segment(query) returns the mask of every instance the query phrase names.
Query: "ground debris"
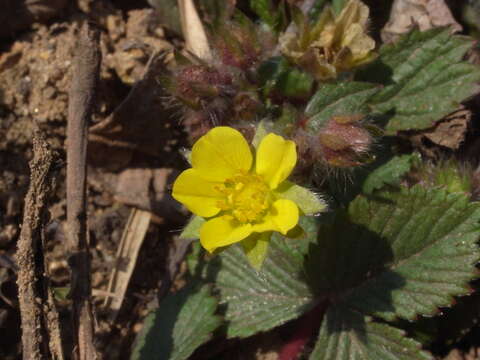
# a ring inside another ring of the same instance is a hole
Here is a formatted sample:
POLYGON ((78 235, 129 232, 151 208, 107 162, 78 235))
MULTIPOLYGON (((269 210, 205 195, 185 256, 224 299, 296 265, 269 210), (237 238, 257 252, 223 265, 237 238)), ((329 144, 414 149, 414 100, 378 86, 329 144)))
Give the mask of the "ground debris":
POLYGON ((457 32, 462 30, 462 26, 455 20, 449 8, 443 0, 395 0, 390 15, 390 19, 381 32, 381 37, 384 42, 393 42, 401 35, 406 33, 417 27, 422 31, 430 29, 434 27, 451 26, 453 32, 457 32))

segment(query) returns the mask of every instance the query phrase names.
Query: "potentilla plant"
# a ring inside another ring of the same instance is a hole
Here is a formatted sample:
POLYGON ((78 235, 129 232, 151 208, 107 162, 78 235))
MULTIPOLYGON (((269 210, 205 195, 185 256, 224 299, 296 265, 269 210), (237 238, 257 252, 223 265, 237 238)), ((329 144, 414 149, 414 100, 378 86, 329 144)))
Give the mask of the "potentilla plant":
POLYGON ((250 0, 250 10, 257 17, 246 17, 229 2, 209 0, 204 7, 216 11, 228 5, 228 18, 211 28, 212 61, 185 56, 163 82, 173 101, 183 108, 182 118, 192 144, 187 167, 174 182, 172 195, 193 214, 177 241, 194 240, 188 260, 189 285, 164 299, 159 308, 148 317, 135 349, 133 359, 188 359, 199 346, 210 341, 212 348, 222 338, 243 338, 274 329, 295 319, 293 335, 279 352, 279 359, 307 358, 312 359, 433 359, 424 337, 417 337, 415 329, 404 324, 447 311, 460 297, 474 292, 468 283, 477 277, 480 206, 470 198, 472 181, 465 166, 460 172, 451 161, 439 167, 426 162, 414 147, 397 146, 411 133, 431 128, 479 91, 480 70, 463 59, 474 43, 470 38, 453 34, 449 28, 435 28, 424 32, 414 29, 391 44, 376 43, 369 29, 370 9, 359 0, 319 0, 306 7, 302 1, 250 0))

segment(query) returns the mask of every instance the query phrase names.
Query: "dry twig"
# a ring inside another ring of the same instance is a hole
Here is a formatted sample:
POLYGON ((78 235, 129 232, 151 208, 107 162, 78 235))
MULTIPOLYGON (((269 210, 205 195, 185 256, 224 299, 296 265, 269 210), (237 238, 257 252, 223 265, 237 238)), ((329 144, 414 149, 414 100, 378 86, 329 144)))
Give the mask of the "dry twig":
POLYGON ((81 29, 73 65, 72 82, 69 94, 69 101, 67 135, 67 239, 70 256, 69 261, 71 269, 71 295, 73 302, 73 320, 74 338, 76 343, 74 356, 79 360, 95 360, 99 357, 94 348, 94 323, 91 299, 91 288, 90 259, 87 240, 86 209, 86 159, 88 126, 91 115, 96 85, 98 80, 101 57, 98 43, 99 39, 99 32, 91 28, 86 22, 81 29))
POLYGON ((58 314, 54 305, 52 294, 49 288, 48 278, 45 274, 46 269, 44 257, 44 228, 48 219, 48 208, 49 198, 53 195, 55 186, 55 167, 56 157, 38 132, 33 139, 34 156, 30 164, 31 173, 29 189, 25 199, 24 218, 16 255, 18 267, 18 275, 17 279, 19 303, 21 314, 23 354, 23 359, 30 360, 52 359, 59 360, 63 359, 58 314))

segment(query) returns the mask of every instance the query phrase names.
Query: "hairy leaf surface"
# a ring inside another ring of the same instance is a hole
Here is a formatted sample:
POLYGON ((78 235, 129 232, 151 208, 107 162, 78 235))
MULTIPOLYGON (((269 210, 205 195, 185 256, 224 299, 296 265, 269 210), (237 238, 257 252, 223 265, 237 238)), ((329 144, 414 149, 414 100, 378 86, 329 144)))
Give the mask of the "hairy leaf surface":
POLYGON ((403 189, 393 192, 382 192, 371 198, 361 196, 352 202, 347 212, 336 217, 334 223, 321 229, 318 243, 311 253, 308 273, 320 292, 342 294, 345 303, 366 314, 392 320, 397 317, 413 320, 419 315, 434 315, 439 307, 450 306, 454 296, 469 294, 468 282, 477 276, 475 265, 480 257, 479 249, 476 243, 480 234, 480 207, 478 203, 471 203, 465 195, 435 189, 425 189, 419 186, 408 189, 403 189))
POLYGON ((218 302, 210 293, 209 286, 204 286, 198 289, 187 287, 174 294, 167 297, 160 305, 159 309, 147 316, 144 327, 137 340, 131 359, 136 360, 181 360, 188 359, 195 349, 210 339, 213 331, 222 323, 221 317, 214 315, 218 302))
POLYGON ((466 196, 437 189, 424 189, 420 185, 410 189, 402 188, 396 191, 376 193, 374 197, 359 196, 351 204, 347 211, 340 212, 332 223, 321 227, 317 244, 312 246, 307 264, 307 273, 311 284, 315 284, 317 294, 326 298, 332 303, 327 310, 316 346, 311 359, 430 359, 429 354, 419 351, 420 345, 413 340, 406 338, 401 330, 373 321, 375 317, 390 321, 400 318, 414 321, 420 314, 430 316, 438 313, 438 308, 452 305, 454 296, 469 294, 469 281, 477 276, 475 265, 480 258, 477 242, 480 234, 480 204, 470 202, 466 196))
POLYGON ((477 83, 480 79, 480 72, 477 67, 462 60, 465 54, 473 45, 472 39, 466 37, 450 34, 450 29, 437 28, 423 32, 415 30, 400 38, 396 43, 384 45, 380 50, 380 57, 361 74, 357 78, 371 81, 375 81, 385 84, 385 88, 372 98, 371 103, 374 112, 386 114, 388 118, 386 128, 387 134, 394 134, 401 130, 412 130, 423 129, 433 126, 435 122, 457 109, 460 102, 477 93, 479 89, 477 83))
POLYGON ((403 331, 385 324, 381 324, 373 322, 369 319, 347 308, 336 306, 331 306, 325 316, 320 331, 319 338, 311 355, 309 360, 341 360, 345 359, 354 360, 421 360, 434 359, 429 354, 421 350, 421 345, 412 339, 407 338, 403 331))
POLYGON ((368 113, 369 109, 366 102, 379 90, 378 86, 369 83, 353 82, 344 82, 335 84, 320 84, 319 88, 308 104, 305 111, 306 115, 310 117, 306 125, 307 129, 315 131, 319 130, 325 122, 334 116, 340 116, 363 115, 368 113))
POLYGON ((248 262, 240 247, 235 245, 221 254, 221 269, 218 275, 217 284, 221 291, 222 302, 227 304, 226 319, 229 323, 227 335, 231 337, 246 337, 261 331, 265 331, 298 317, 314 305, 313 295, 305 280, 302 264, 298 257, 292 254, 282 242, 297 241, 277 237, 271 240, 267 257, 264 262, 261 271, 257 272, 248 262))

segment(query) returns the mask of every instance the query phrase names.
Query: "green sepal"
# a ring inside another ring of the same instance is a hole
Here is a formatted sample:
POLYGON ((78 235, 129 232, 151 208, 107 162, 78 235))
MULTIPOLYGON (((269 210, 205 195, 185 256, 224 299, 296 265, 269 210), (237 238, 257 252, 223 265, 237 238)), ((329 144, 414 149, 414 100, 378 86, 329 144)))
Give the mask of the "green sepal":
POLYGON ((294 240, 301 239, 305 237, 306 237, 306 233, 302 226, 298 224, 290 230, 284 235, 286 237, 285 238, 294 240))
POLYGON ((192 152, 191 150, 186 148, 181 148, 183 149, 180 149, 181 154, 188 163, 190 165, 192 165, 192 152))
POLYGON ((252 141, 252 144, 256 150, 258 147, 262 139, 270 132, 272 132, 272 124, 263 118, 258 124, 256 128, 256 131, 254 137, 252 141))
POLYGON ((327 206, 323 199, 313 192, 305 188, 295 184, 288 181, 283 181, 275 191, 276 194, 281 198, 290 200, 296 203, 300 210, 306 215, 312 215, 326 210, 327 206))
POLYGON ((264 232, 262 233, 255 233, 244 239, 241 243, 242 246, 249 263, 255 270, 260 271, 267 254, 268 250, 269 243, 271 236, 272 232, 264 232))
POLYGON ((202 247, 199 241, 193 241, 191 245, 191 249, 190 251, 185 258, 189 274, 192 276, 196 275, 198 269, 197 268, 201 260, 204 253, 204 250, 202 250, 202 247))
POLYGON ((190 220, 186 226, 183 230, 179 237, 181 239, 199 239, 200 237, 200 230, 201 226, 207 221, 205 219, 199 216, 193 215, 190 220))

